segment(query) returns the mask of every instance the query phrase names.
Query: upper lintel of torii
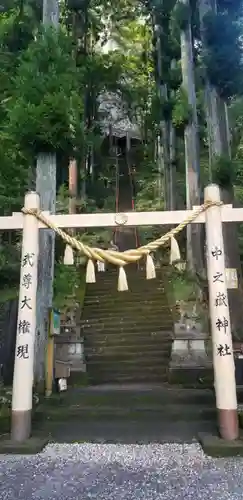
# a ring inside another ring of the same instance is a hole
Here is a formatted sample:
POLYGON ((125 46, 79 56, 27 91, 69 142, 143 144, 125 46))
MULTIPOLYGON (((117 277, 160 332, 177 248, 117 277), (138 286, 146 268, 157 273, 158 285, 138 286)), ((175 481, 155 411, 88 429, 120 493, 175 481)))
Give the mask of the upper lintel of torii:
MULTIPOLYGON (((136 226, 149 226, 178 225, 191 215, 199 207, 193 207, 193 210, 158 211, 152 212, 129 212, 120 214, 116 213, 103 213, 81 214, 68 214, 62 215, 52 214, 43 211, 43 215, 48 216, 49 221, 60 228, 89 228, 125 226, 135 227, 136 226)), ((15 213, 11 216, 6 216, 0 217, 0 230, 23 230, 24 217, 23 213, 15 213)), ((221 210, 221 218, 222 222, 243 222, 243 208, 233 208, 232 205, 222 205, 221 210)), ((193 223, 205 223, 205 213, 201 213, 193 223)), ((45 228, 44 224, 39 221, 39 228, 45 228)))

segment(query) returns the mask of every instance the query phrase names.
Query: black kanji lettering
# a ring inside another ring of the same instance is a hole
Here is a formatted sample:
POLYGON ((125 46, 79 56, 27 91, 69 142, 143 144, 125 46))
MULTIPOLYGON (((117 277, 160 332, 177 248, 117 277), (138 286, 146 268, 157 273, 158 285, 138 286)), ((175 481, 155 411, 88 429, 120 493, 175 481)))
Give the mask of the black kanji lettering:
POLYGON ((24 344, 26 345, 19 345, 17 348, 17 358, 24 359, 29 359, 29 348, 28 344, 24 344))
POLYGON ((28 266, 33 267, 34 261, 33 263, 34 253, 26 253, 23 258, 22 265, 24 267, 28 266))
POLYGON ((225 345, 221 344, 217 347, 217 353, 220 357, 228 355, 231 355, 232 354, 230 350, 230 348, 226 343, 225 345))
POLYGON ((29 272, 28 274, 23 275, 23 279, 22 284, 26 289, 29 289, 32 283, 32 276, 29 272))
POLYGON ((220 292, 218 292, 215 300, 215 305, 216 307, 225 306, 227 307, 227 298, 225 294, 220 292))
POLYGON ((224 316, 223 319, 218 318, 216 322, 216 327, 220 332, 222 328, 223 329, 225 334, 229 323, 228 321, 224 316))
POLYGON ((213 283, 219 282, 223 283, 224 282, 222 278, 223 277, 223 273, 217 272, 213 277, 213 283))
POLYGON ((21 309, 24 309, 26 307, 31 310, 32 308, 30 304, 28 303, 32 300, 26 296, 25 295, 22 301, 21 300, 22 304, 21 309))
POLYGON ((215 257, 218 262, 218 258, 222 255, 222 251, 219 247, 215 246, 214 250, 212 250, 212 253, 211 251, 213 257, 215 257))
POLYGON ((18 329, 19 333, 23 334, 30 333, 30 326, 31 326, 29 321, 24 320, 20 320, 22 321, 19 321, 18 329))

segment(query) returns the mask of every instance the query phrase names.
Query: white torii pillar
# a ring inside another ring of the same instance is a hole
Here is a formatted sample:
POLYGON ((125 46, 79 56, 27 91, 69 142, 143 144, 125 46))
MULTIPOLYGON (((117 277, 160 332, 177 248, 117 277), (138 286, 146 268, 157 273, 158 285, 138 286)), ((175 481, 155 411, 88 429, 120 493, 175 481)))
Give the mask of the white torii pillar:
MULTIPOLYGON (((31 431, 32 401, 33 395, 33 383, 34 357, 36 322, 36 303, 37 281, 38 257, 38 240, 39 234, 38 221, 33 215, 24 215, 22 247, 20 279, 19 302, 16 341, 13 384, 12 407, 11 438, 14 441, 23 442, 30 437, 31 431)), ((39 195, 34 192, 28 192, 25 197, 25 208, 32 209, 39 209, 39 195)))
MULTIPOLYGON (((226 440, 233 440, 237 438, 239 433, 237 405, 235 370, 230 319, 228 298, 225 269, 225 260, 220 206, 212 206, 205 211, 207 249, 208 281, 209 289, 209 299, 212 339, 214 374, 214 381, 219 424, 219 429, 221 437, 226 440)), ((205 201, 220 202, 220 191, 218 185, 209 185, 205 190, 205 201)))

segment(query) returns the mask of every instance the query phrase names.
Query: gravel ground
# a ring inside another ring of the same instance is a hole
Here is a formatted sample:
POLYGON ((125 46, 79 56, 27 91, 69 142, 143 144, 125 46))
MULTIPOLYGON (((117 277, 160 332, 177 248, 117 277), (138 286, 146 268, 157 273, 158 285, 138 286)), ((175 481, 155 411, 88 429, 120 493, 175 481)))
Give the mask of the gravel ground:
POLYGON ((173 444, 140 446, 136 445, 118 445, 86 444, 60 445, 54 444, 49 446, 39 455, 30 457, 0 456, 0 500, 91 500, 186 500, 235 500, 243 498, 243 459, 212 459, 205 456, 197 444, 185 445, 173 444))

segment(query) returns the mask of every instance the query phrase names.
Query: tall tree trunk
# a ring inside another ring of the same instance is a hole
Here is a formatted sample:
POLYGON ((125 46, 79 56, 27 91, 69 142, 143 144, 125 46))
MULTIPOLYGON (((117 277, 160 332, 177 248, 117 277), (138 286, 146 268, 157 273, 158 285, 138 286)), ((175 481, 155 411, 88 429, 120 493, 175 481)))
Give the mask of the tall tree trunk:
MULTIPOLYGON (((199 178, 200 170, 199 151, 198 128, 197 108, 195 86, 194 67, 192 43, 191 23, 189 18, 187 26, 181 30, 181 59, 183 87, 188 96, 188 100, 191 110, 191 121, 186 125, 184 134, 185 148, 186 180, 186 203, 187 209, 191 209, 195 205, 200 205, 200 182, 199 178)), ((202 244, 201 229, 199 225, 192 224, 187 227, 187 264, 190 270, 196 270, 201 273, 203 267, 203 261, 202 244)), ((189 0, 180 0, 189 10, 189 0)))
POLYGON ((161 199, 164 199, 164 189, 163 180, 164 166, 162 153, 161 140, 161 135, 162 134, 158 135, 156 139, 155 150, 155 158, 157 169, 157 179, 155 196, 161 199))
MULTIPOLYGON (((77 205, 78 185, 78 176, 77 163, 76 159, 70 159, 69 166, 69 214, 76 214, 77 205)), ((71 234, 74 235, 75 231, 74 227, 71 231, 71 234)))
MULTIPOLYGON (((176 134, 175 129, 173 126, 172 120, 170 120, 169 127, 169 176, 168 174, 169 180, 169 210, 175 210, 177 206, 176 187, 176 161, 177 157, 176 144, 176 134)), ((175 69, 176 65, 176 61, 173 59, 171 62, 171 69, 175 69)), ((175 92, 174 89, 171 93, 171 97, 175 99, 175 92)))
MULTIPOLYGON (((164 194, 164 201, 165 209, 168 209, 169 205, 169 181, 168 177, 170 161, 169 137, 169 122, 161 117, 160 124, 160 139, 159 146, 158 165, 159 185, 162 186, 162 176, 163 174, 164 186, 164 193, 160 193, 160 197, 164 194)), ((161 33, 162 27, 154 23, 154 31, 156 38, 157 69, 157 87, 158 93, 161 103, 165 103, 168 99, 167 86, 163 80, 162 67, 162 56, 161 37, 161 33)))
POLYGON ((170 158, 169 173, 168 177, 169 177, 168 181, 169 187, 169 210, 176 210, 177 203, 176 196, 176 137, 175 130, 172 124, 172 122, 170 122, 170 128, 169 132, 170 138, 170 142, 169 146, 170 150, 169 156, 170 158))
MULTIPOLYGON (((227 105, 218 94, 216 89, 206 78, 205 93, 205 106, 207 123, 210 167, 210 180, 212 180, 212 168, 214 161, 223 156, 231 157, 230 142, 230 134, 229 130, 227 105)), ((223 223, 223 230, 224 244, 227 268, 233 268, 237 270, 240 287, 239 289, 230 289, 228 292, 231 317, 231 321, 233 334, 237 337, 242 328, 242 323, 241 312, 243 307, 242 284, 242 277, 238 237, 236 224, 230 223, 223 223)), ((217 6, 215 0, 201 0, 199 3, 199 8, 202 42, 205 43, 205 29, 204 18, 209 13, 217 14, 217 6)), ((226 188, 221 189, 221 198, 224 203, 229 204, 234 204, 234 188, 232 184, 226 188)))
MULTIPOLYGON (((217 157, 224 155, 226 156, 230 156, 230 147, 228 121, 227 105, 218 94, 216 89, 209 81, 206 76, 205 89, 205 106, 207 123, 209 147, 210 161, 213 163, 217 157)), ((200 0, 199 5, 200 26, 203 45, 205 51, 205 28, 204 19, 207 14, 212 13, 217 14, 216 1, 214 0, 200 0)))
MULTIPOLYGON (((34 370, 36 382, 42 385, 45 375, 45 353, 48 334, 49 310, 52 306, 53 296, 53 285, 55 252, 55 235, 54 231, 47 229, 41 229, 39 233, 38 281, 37 292, 36 325, 35 360, 34 370)), ((40 206, 41 210, 48 210, 52 213, 55 213, 56 207, 56 154, 49 154, 41 152, 37 155, 36 178, 36 190, 40 196, 40 206)), ((59 16, 59 4, 57 0, 43 0, 43 25, 46 27, 51 26, 58 30, 59 16)))

